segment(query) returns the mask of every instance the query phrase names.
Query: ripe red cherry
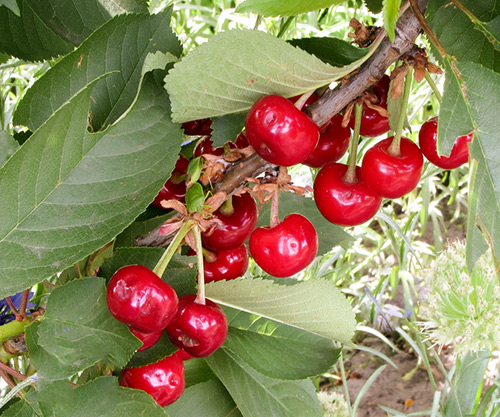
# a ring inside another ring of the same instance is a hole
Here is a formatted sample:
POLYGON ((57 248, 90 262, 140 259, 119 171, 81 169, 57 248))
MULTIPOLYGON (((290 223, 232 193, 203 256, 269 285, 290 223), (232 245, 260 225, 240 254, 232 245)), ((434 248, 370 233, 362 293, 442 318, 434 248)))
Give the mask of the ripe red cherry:
POLYGON ((278 277, 285 277, 293 275, 307 267, 314 259, 318 250, 318 239, 316 231, 314 227, 307 218, 299 214, 290 214, 280 223, 273 227, 262 227, 255 229, 250 237, 249 244, 250 252, 255 261, 264 271, 273 276, 278 277))
POLYGON ((375 192, 383 197, 390 198, 398 198, 412 191, 417 185, 420 179, 423 163, 423 158, 422 153, 416 144, 407 138, 402 137, 400 145, 400 155, 396 156, 389 153, 388 149, 391 144, 393 136, 379 142, 367 151, 363 159, 361 169, 363 179, 375 192))
POLYGON ((308 166, 318 168, 330 163, 338 161, 346 152, 349 146, 349 142, 351 134, 351 129, 348 127, 342 127, 342 121, 343 117, 339 114, 336 114, 325 126, 320 133, 319 141, 315 149, 303 163, 308 166))
POLYGON ((177 356, 180 360, 184 361, 189 360, 193 358, 193 356, 186 352, 181 349, 180 349, 175 352, 174 352, 173 356, 177 356))
POLYGON ((210 138, 205 138, 200 141, 197 144, 193 152, 193 156, 196 157, 202 156, 204 154, 209 154, 217 156, 221 156, 224 154, 224 150, 222 147, 218 147, 214 148, 213 143, 210 138))
POLYGON ((384 74, 379 81, 372 86, 373 91, 378 97, 383 98, 386 102, 388 94, 390 86, 390 78, 389 76, 384 74))
POLYGON ((205 257, 204 265, 205 281, 208 282, 223 280, 230 280, 243 276, 247 269, 249 262, 248 252, 245 245, 243 244, 236 248, 215 252, 211 252, 210 255, 205 257))
POLYGON ((178 298, 173 288, 162 280, 152 271, 142 265, 130 265, 121 268, 115 272, 107 287, 107 305, 113 317, 141 332, 154 333, 164 329, 174 316, 177 310, 178 298))
POLYGON ((316 147, 319 137, 319 130, 313 121, 304 113, 298 110, 289 100, 277 95, 268 95, 257 100, 250 110, 246 118, 246 133, 248 141, 262 158, 273 164, 284 166, 290 166, 303 162, 316 147))
POLYGON ((212 131, 211 126, 212 120, 208 118, 206 119, 202 119, 186 122, 182 124, 182 129, 183 127, 185 135, 199 136, 203 136, 210 135, 212 131))
POLYGON ((157 332, 151 333, 147 333, 139 331, 133 328, 130 328, 131 333, 136 337, 143 343, 142 347, 138 349, 138 351, 142 351, 147 349, 151 347, 158 342, 161 337, 163 333, 163 329, 157 332))
POLYGON ((205 357, 210 355, 223 344, 227 336, 228 328, 227 319, 222 309, 215 303, 207 299, 205 305, 194 302, 196 297, 193 293, 180 298, 179 303, 179 310, 172 322, 168 326, 166 331, 172 343, 177 347, 195 357, 205 357))
POLYGON ((469 153, 467 144, 472 141, 473 133, 463 136, 457 138, 448 157, 442 155, 438 155, 437 148, 437 132, 438 118, 434 117, 423 124, 419 133, 419 145, 422 152, 427 159, 433 164, 443 169, 454 169, 468 162, 469 153))
POLYGON ((122 371, 119 383, 120 386, 142 390, 151 395, 158 404, 163 407, 176 401, 183 393, 185 386, 184 366, 182 361, 176 354, 165 358, 159 361, 145 366, 134 368, 127 368, 122 371))
POLYGON ((321 169, 316 177, 314 184, 314 195, 316 204, 319 210, 326 219, 335 224, 342 226, 352 226, 364 223, 370 219, 376 214, 380 207, 382 202, 382 197, 377 194, 367 185, 363 179, 360 167, 356 167, 356 181, 352 183, 346 181, 345 176, 348 166, 343 164, 336 163, 327 165, 321 169))
POLYGON ((239 196, 234 196, 213 213, 213 217, 219 220, 221 224, 215 225, 206 232, 202 234, 202 239, 204 247, 218 251, 232 249, 238 247, 244 243, 256 226, 258 218, 257 211, 257 207, 254 199, 248 192, 239 196))
POLYGON ((186 187, 184 175, 186 174, 189 163, 188 159, 182 155, 179 155, 179 158, 171 175, 152 203, 154 206, 164 209, 161 205, 161 201, 174 199, 179 201, 184 202, 186 191, 186 187))

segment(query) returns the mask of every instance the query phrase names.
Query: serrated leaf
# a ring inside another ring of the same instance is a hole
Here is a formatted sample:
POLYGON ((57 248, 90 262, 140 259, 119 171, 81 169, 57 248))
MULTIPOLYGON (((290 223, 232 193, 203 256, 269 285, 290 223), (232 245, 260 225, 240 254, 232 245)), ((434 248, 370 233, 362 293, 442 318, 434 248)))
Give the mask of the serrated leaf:
POLYGON ((500 121, 496 112, 500 105, 500 74, 494 72, 477 64, 471 63, 464 63, 459 66, 464 78, 473 119, 477 128, 471 148, 471 157, 477 160, 477 168, 474 180, 474 186, 471 190, 471 198, 477 203, 476 210, 477 217, 469 220, 475 224, 479 224, 487 233, 487 239, 492 245, 493 254, 498 258, 500 253, 500 231, 497 222, 500 217, 500 153, 498 143, 498 134, 500 127, 500 121))
POLYGON ((181 122, 244 112, 248 110, 258 98, 266 94, 277 94, 287 97, 298 95, 325 85, 344 76, 356 68, 369 57, 370 52, 361 59, 347 66, 336 68, 272 35, 255 30, 231 30, 218 34, 191 52, 171 70, 165 79, 166 87, 172 100, 173 120, 181 122))
POLYGON ((398 18, 399 9, 401 0, 383 0, 383 14, 384 28, 385 28, 390 40, 394 42, 395 33, 395 29, 398 18))
POLYGON ((364 2, 366 6, 372 13, 377 14, 381 12, 383 7, 383 0, 364 0, 364 2))
POLYGON ((181 51, 180 43, 169 27, 171 12, 170 7, 167 11, 154 15, 145 14, 137 15, 121 15, 111 20, 96 31, 76 50, 61 60, 29 89, 14 114, 14 124, 27 126, 32 130, 36 130, 55 112, 83 88, 106 73, 116 71, 97 83, 92 91, 91 120, 94 132, 116 121, 131 104, 135 98, 144 70, 146 58, 150 56, 146 69, 159 65, 158 52, 165 53, 163 64, 174 55, 179 55, 181 51))
POLYGON ((289 43, 315 56, 324 62, 336 67, 352 64, 354 62, 363 58, 368 51, 365 49, 358 48, 340 39, 328 37, 312 37, 310 38, 294 39, 289 41, 289 43))
POLYGON ((68 53, 74 48, 71 44, 59 36, 53 29, 49 28, 36 12, 32 8, 29 0, 18 0, 17 4, 19 9, 19 14, 15 13, 6 7, 0 7, 0 52, 6 53, 12 56, 29 61, 39 61, 68 53))
POLYGON ((281 16, 291 16, 329 7, 333 5, 342 3, 346 0, 263 0, 247 0, 237 6, 236 11, 239 12, 251 12, 262 15, 266 17, 281 16))
POLYGON ((0 0, 0 7, 3 6, 4 6, 12 11, 16 16, 20 16, 20 10, 16 0, 0 0))
POLYGON ((222 383, 215 379, 195 385, 186 389, 179 400, 164 408, 171 417, 203 416, 204 417, 242 417, 236 405, 222 383))
POLYGON ((119 368, 124 366, 136 350, 141 346, 141 342, 133 336, 126 325, 119 322, 111 316, 106 303, 106 290, 104 278, 85 278, 72 281, 65 285, 54 290, 49 297, 43 319, 37 329, 38 338, 37 343, 58 362, 40 363, 38 371, 41 376, 50 379, 63 379, 89 367, 99 361, 104 361, 119 368))
POLYGON ((119 387, 117 377, 100 377, 84 385, 74 388, 66 382, 56 382, 44 385, 43 389, 38 394, 38 400, 44 417, 79 417, 100 416, 113 417, 134 416, 167 417, 167 413, 147 394, 140 390, 119 387))
POLYGON ((8 132, 4 131, 0 131, 0 167, 2 167, 5 163, 15 152, 19 146, 17 142, 8 132))
POLYGON ((187 361, 184 361, 185 375, 186 388, 191 386, 205 382, 216 378, 214 374, 204 359, 198 358, 193 358, 187 361))
POLYGON ((235 141, 238 135, 242 130, 245 124, 246 113, 241 113, 237 114, 233 114, 220 117, 213 118, 211 126, 212 130, 211 138, 214 147, 218 147, 223 145, 228 141, 235 141))
MULTIPOLYGON (((318 235, 319 243, 318 256, 330 251, 334 246, 342 245, 352 240, 352 237, 348 234, 340 227, 331 223, 324 218, 316 207, 314 200, 308 197, 299 195, 289 192, 282 192, 280 195, 280 215, 281 219, 292 213, 299 213, 308 218, 315 228, 318 235)), ((270 204, 265 204, 259 215, 259 226, 269 225, 270 211, 270 204)))
POLYGON ((0 297, 11 295, 61 271, 105 245, 133 221, 151 202, 175 165, 182 139, 181 130, 168 119, 169 104, 167 95, 151 76, 146 76, 138 99, 125 117, 104 132, 91 135, 87 130, 87 119, 90 88, 84 90, 66 105, 58 110, 9 160, 0 170, 0 184, 2 221, 0 225, 0 249, 3 255, 0 259, 0 297))
POLYGON ((260 374, 236 356, 227 350, 220 349, 205 359, 208 364, 227 389, 244 417, 266 417, 270 416, 291 417, 319 417, 323 415, 313 384, 310 380, 296 381, 286 381, 273 379, 260 374))
MULTIPOLYGON (((157 248, 137 247, 135 248, 119 248, 112 257, 106 259, 100 271, 100 275, 108 279, 122 266, 133 264, 140 264, 151 269, 153 269, 165 250, 164 248, 157 248)), ((170 262, 162 277, 162 279, 174 288, 180 297, 187 294, 194 294, 196 291, 196 268, 190 268, 190 264, 194 258, 175 255, 170 262)))
POLYGON ((350 305, 346 299, 333 283, 325 280, 314 280, 304 281, 292 286, 287 286, 275 284, 271 280, 243 278, 227 281, 212 282, 206 285, 206 296, 217 303, 228 307, 271 320, 283 326, 290 326, 320 336, 349 345, 354 334, 356 322, 350 305))

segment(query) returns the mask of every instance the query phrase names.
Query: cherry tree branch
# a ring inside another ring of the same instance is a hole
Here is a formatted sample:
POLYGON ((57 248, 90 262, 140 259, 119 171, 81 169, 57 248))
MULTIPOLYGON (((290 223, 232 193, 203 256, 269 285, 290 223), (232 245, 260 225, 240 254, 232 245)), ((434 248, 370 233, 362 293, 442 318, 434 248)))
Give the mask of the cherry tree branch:
MULTIPOLYGON (((309 106, 306 111, 318 126, 321 126, 380 79, 390 65, 411 49, 421 30, 419 21, 411 8, 407 8, 398 21, 395 34, 395 40, 391 43, 386 34, 374 54, 356 71, 349 76, 333 90, 329 90, 315 103, 309 106)), ((246 184, 246 178, 255 177, 269 169, 273 168, 273 165, 265 161, 255 153, 245 160, 237 162, 228 170, 224 176, 214 187, 214 193, 223 192, 228 196, 246 184)), ((147 234, 136 239, 136 246, 166 246, 173 237, 168 235, 161 236, 158 227, 147 234)), ((428 0, 419 0, 420 10, 425 10, 428 0)))

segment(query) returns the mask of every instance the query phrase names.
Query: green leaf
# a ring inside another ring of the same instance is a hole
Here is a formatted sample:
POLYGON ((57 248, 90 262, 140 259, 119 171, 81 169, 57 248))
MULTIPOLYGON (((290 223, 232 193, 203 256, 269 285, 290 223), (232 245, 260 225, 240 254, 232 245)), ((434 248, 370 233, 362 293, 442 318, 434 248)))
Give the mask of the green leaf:
POLYGON ((2 167, 5 163, 15 152, 19 146, 16 140, 6 131, 0 131, 0 167, 2 167))
POLYGON ((65 417, 63 416, 80 417, 98 416, 113 417, 134 416, 167 417, 167 413, 147 394, 140 390, 125 388, 118 386, 117 377, 100 377, 84 385, 74 388, 66 382, 60 381, 45 385, 38 394, 38 399, 40 407, 44 416, 65 417))
POLYGON ((500 155, 498 143, 498 133, 500 129, 500 121, 497 115, 497 110, 500 106, 500 74, 494 72, 477 64, 471 63, 462 63, 459 67, 464 78, 472 115, 476 128, 471 150, 471 155, 478 163, 476 174, 471 191, 471 199, 477 203, 476 210, 476 218, 469 219, 475 224, 479 224, 487 233, 487 240, 491 243, 494 256, 498 258, 500 251, 500 230, 497 224, 497 220, 500 216, 500 155))
POLYGON ((165 408, 170 417, 185 417, 192 416, 215 417, 242 417, 236 405, 222 383, 217 380, 212 380, 192 386, 186 389, 179 400, 165 408))
POLYGON ((143 213, 128 227, 116 237, 114 246, 115 248, 122 247, 132 247, 135 245, 135 241, 137 237, 144 235, 155 228, 160 225, 172 216, 172 212, 166 214, 165 210, 161 210, 151 206, 143 213))
POLYGON ((241 278, 236 280, 212 282, 206 285, 206 296, 219 304, 254 315, 255 319, 262 317, 273 321, 282 326, 290 326, 294 328, 346 344, 350 344, 354 334, 356 322, 350 305, 343 294, 337 289, 333 283, 325 280, 315 280, 303 281, 293 286, 279 285, 270 280, 241 278))
POLYGON ((132 367, 137 367, 144 366, 149 364, 154 363, 174 353, 178 349, 173 346, 166 332, 164 333, 158 342, 157 342, 151 347, 142 351, 135 353, 125 367, 129 368, 132 367))
MULTIPOLYGON (((300 213, 309 219, 317 231, 319 242, 318 256, 330 251, 334 247, 338 245, 343 245, 347 242, 352 241, 352 237, 345 232, 342 228, 327 221, 318 210, 313 199, 295 194, 290 192, 282 192, 280 195, 280 216, 282 219, 289 214, 296 213, 300 213)), ((259 214, 259 226, 268 225, 270 216, 270 204, 266 204, 259 214)))
MULTIPOLYGON (((119 248, 112 257, 106 259, 100 271, 100 275, 108 279, 122 266, 133 264, 140 264, 151 269, 153 269, 165 250, 164 248, 157 248, 137 247, 135 248, 119 248)), ((193 258, 175 255, 170 262, 162 277, 162 279, 175 289, 179 297, 188 294, 192 294, 196 293, 196 276, 197 272, 196 268, 191 268, 189 263, 193 262, 193 258)))
POLYGON ((214 147, 222 146, 228 141, 236 141, 237 136, 242 130, 245 124, 246 113, 240 113, 238 114, 233 114, 220 117, 213 118, 211 127, 212 131, 211 139, 214 147))
MULTIPOLYGON (((92 91, 91 114, 92 127, 96 131, 116 121, 132 103, 136 96, 145 65, 158 64, 158 55, 152 55, 159 51, 165 53, 169 57, 180 54, 181 48, 178 40, 169 27, 171 12, 171 8, 166 11, 152 16, 148 14, 134 15, 121 15, 111 20, 96 31, 76 50, 61 60, 30 88, 19 105, 14 116, 14 124, 28 126, 32 130, 36 130, 55 112, 83 88, 106 73, 117 71, 96 84, 92 91), (150 61, 145 61, 149 55, 150 61)), ((169 62, 166 58, 162 63, 169 62)))
POLYGON ((42 415, 36 400, 36 391, 32 388, 27 391, 21 400, 18 401, 1 414, 4 417, 41 417, 42 415))
POLYGON ((223 348, 230 350, 259 372, 276 379, 301 379, 327 372, 337 360, 340 352, 340 347, 330 339, 310 333, 292 326, 286 325, 238 310, 226 307, 225 311, 229 322, 229 333, 223 348))
POLYGON ((239 12, 251 12, 262 15, 266 17, 295 15, 329 7, 333 5, 342 3, 346 0, 247 0, 237 6, 236 11, 239 12))
POLYGON ((294 381, 286 381, 273 379, 260 374, 228 350, 220 349, 205 359, 208 364, 227 389, 244 417, 267 417, 271 416, 288 417, 319 417, 323 415, 313 384, 310 380, 294 381))
POLYGON ((61 287, 56 288, 49 297, 43 319, 37 329, 38 344, 58 362, 39 363, 37 369, 41 376, 51 379, 63 379, 89 367, 99 361, 104 361, 116 367, 123 367, 128 361, 134 352, 141 346, 141 342, 132 335, 127 326, 112 317, 107 306, 105 280, 100 278, 85 278, 72 281, 61 287))
POLYGON ((20 16, 20 10, 16 0, 0 0, 0 7, 3 6, 4 6, 12 11, 16 16, 20 16))
POLYGON ((147 6, 144 1, 126 0, 86 0, 84 3, 77 0, 59 0, 55 2, 41 2, 34 0, 27 0, 27 3, 44 23, 49 28, 66 41, 72 45, 77 46, 94 31, 116 15, 128 13, 143 13, 147 12, 147 6))
POLYGON ((372 13, 377 14, 381 12, 383 8, 383 0, 364 0, 364 2, 366 6, 372 13))
POLYGON ((198 358, 193 358, 187 361, 184 361, 186 387, 188 387, 208 381, 216 378, 214 374, 204 359, 198 358))
POLYGON ((124 118, 104 132, 92 135, 86 130, 90 87, 83 91, 54 114, 9 160, 0 170, 0 210, 3 214, 0 226, 0 251, 4 254, 0 259, 0 298, 11 295, 61 271, 102 247, 130 224, 151 202, 174 167, 182 140, 180 129, 169 120, 169 102, 165 92, 151 76, 146 76, 138 100, 124 118))
POLYGON ((358 48, 340 39, 327 37, 312 37, 310 38, 295 39, 288 41, 291 45, 296 46, 305 51, 316 56, 324 62, 336 67, 352 64, 354 62, 363 58, 367 54, 367 50, 358 48))
POLYGON ((390 40, 394 42, 395 33, 395 29, 398 18, 400 4, 402 0, 383 0, 383 15, 384 27, 386 30, 390 40))
POLYGON ((17 0, 18 10, 13 11, 6 7, 0 7, 0 52, 6 53, 12 56, 29 61, 36 61, 48 59, 61 55, 67 54, 73 49, 73 45, 60 37, 52 28, 48 27, 41 17, 37 14, 30 4, 30 0, 17 0))
POLYGON ((266 94, 277 94, 287 97, 298 95, 325 85, 349 73, 360 65, 370 54, 347 66, 336 68, 272 35, 255 30, 231 30, 226 32, 221 32, 188 54, 181 62, 177 63, 167 76, 165 82, 172 101, 173 120, 181 122, 244 112, 248 110, 258 98, 266 94))

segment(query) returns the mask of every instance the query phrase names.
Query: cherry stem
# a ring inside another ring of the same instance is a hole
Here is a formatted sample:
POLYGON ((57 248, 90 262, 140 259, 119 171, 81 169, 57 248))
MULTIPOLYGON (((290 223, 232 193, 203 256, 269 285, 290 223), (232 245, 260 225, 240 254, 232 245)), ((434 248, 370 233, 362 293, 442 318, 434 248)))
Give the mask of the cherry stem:
POLYGON ((272 228, 276 226, 280 223, 279 210, 279 198, 280 188, 279 190, 278 186, 274 192, 271 202, 270 219, 270 227, 272 228))
POLYGON ((355 103, 355 120, 353 136, 351 142, 349 151, 348 168, 344 176, 344 181, 351 184, 357 181, 356 169, 357 155, 357 150, 359 141, 361 121, 363 112, 363 105, 359 103, 355 103))
POLYGON ((5 300, 10 309, 13 313, 14 314, 17 321, 22 321, 23 319, 14 305, 10 297, 6 297, 5 300))
POLYGON ((29 289, 25 290, 24 289, 20 305, 19 313, 23 320, 27 318, 26 309, 28 301, 29 295, 29 289))
POLYGON ((2 370, 0 370, 0 375, 2 378, 7 384, 11 389, 15 387, 16 385, 10 378, 7 373, 2 370))
POLYGON ((449 56, 446 50, 440 41, 437 36, 427 22, 418 4, 418 0, 409 0, 413 11, 416 18, 433 45, 437 50, 442 57, 445 58, 449 56))
POLYGON ((288 28, 292 22, 295 17, 296 16, 289 16, 286 21, 283 21, 283 19, 282 19, 282 23, 280 27, 280 29, 277 35, 277 38, 281 38, 288 28))
POLYGON ((200 228, 196 225, 193 230, 194 235, 196 244, 197 261, 198 271, 198 285, 197 294, 194 303, 205 305, 205 288, 204 265, 203 251, 202 242, 200 228))
POLYGON ((310 91, 305 93, 294 103, 295 107, 299 110, 303 110, 302 109, 309 98, 314 92, 316 90, 312 90, 310 91))
POLYGON ((206 261, 210 263, 215 261, 217 259, 217 255, 213 252, 205 248, 202 248, 202 250, 203 256, 206 261))
POLYGON ((4 371, 11 375, 20 380, 25 380, 27 377, 19 372, 11 368, 7 365, 2 362, 0 362, 0 370, 4 371))
POLYGON ((227 216, 229 216, 233 214, 234 213, 234 209, 232 197, 231 195, 220 207, 218 210, 223 214, 227 216))
POLYGON ((165 251, 152 271, 161 278, 168 265, 171 259, 180 245, 183 239, 193 226, 193 220, 186 220, 176 234, 174 238, 165 251))
POLYGON ((442 96, 435 82, 431 76, 429 72, 426 71, 425 74, 425 78, 427 82, 430 86, 437 100, 441 105, 442 102, 442 96))
POLYGON ((387 151, 390 155, 397 156, 401 155, 400 149, 400 145, 402 133, 406 118, 406 113, 407 111, 410 92, 413 79, 412 75, 409 70, 405 78, 403 94, 401 106, 401 110, 397 124, 396 128, 395 135, 387 151))

